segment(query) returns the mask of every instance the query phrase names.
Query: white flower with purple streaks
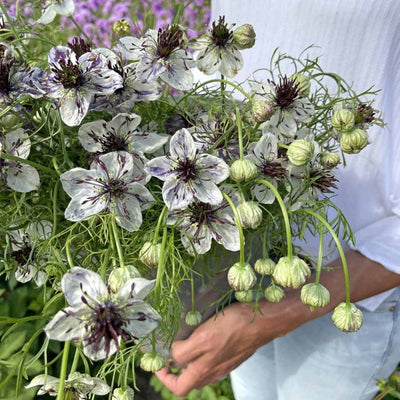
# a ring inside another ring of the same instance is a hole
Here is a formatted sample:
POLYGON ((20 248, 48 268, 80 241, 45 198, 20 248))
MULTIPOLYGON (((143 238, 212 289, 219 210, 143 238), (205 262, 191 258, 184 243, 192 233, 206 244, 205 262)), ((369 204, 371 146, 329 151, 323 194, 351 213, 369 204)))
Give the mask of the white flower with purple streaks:
MULTIPOLYGON (((271 132, 263 135, 257 143, 249 148, 249 154, 245 157, 251 160, 258 168, 262 178, 268 180, 276 189, 278 186, 278 181, 286 178, 288 174, 287 171, 287 165, 288 163, 286 159, 278 157, 278 140, 271 132)), ((260 203, 266 204, 270 204, 274 202, 275 196, 271 189, 263 184, 257 184, 252 190, 253 194, 260 203)))
POLYGON ((157 81, 144 83, 136 76, 136 64, 122 65, 120 60, 116 63, 111 63, 110 66, 113 70, 120 74, 123 80, 122 87, 109 95, 95 95, 94 101, 91 107, 94 110, 104 110, 113 115, 123 112, 130 112, 136 102, 157 100, 161 95, 161 88, 157 81))
POLYGON ((46 272, 37 269, 37 266, 43 262, 36 253, 35 248, 38 242, 46 239, 50 237, 52 230, 52 224, 48 221, 41 221, 32 223, 24 229, 20 229, 9 232, 9 236, 12 250, 11 255, 18 265, 15 271, 15 277, 18 282, 25 283, 30 281, 33 279, 38 286, 42 286, 46 278, 46 272))
POLYGON ((143 278, 131 278, 115 293, 110 291, 97 273, 78 267, 74 267, 63 276, 61 283, 61 287, 69 306, 59 311, 44 329, 48 337, 53 340, 82 342, 84 354, 92 360, 102 360, 119 351, 121 339, 125 341, 145 337, 157 327, 161 318, 157 311, 143 301, 154 286, 154 281, 150 281, 143 278))
POLYGON ((52 22, 57 15, 68 16, 72 15, 75 9, 74 0, 46 0, 44 9, 42 11, 42 15, 37 22, 44 24, 48 24, 52 22))
MULTIPOLYGON (((186 210, 177 211, 169 213, 167 222, 170 226, 176 224, 181 233, 181 240, 187 251, 193 256, 195 252, 198 254, 205 254, 210 250, 213 239, 230 251, 239 251, 240 247, 239 240, 239 232, 235 221, 233 212, 225 198, 220 205, 215 206, 197 201, 190 204, 186 210)), ((236 203, 240 202, 240 197, 237 195, 230 198, 236 203)))
POLYGON ((135 231, 142 225, 142 210, 149 208, 154 198, 145 186, 141 183, 144 179, 143 171, 137 168, 131 155, 124 151, 105 154, 99 157, 96 164, 96 168, 90 170, 75 168, 62 174, 60 178, 65 191, 72 199, 65 211, 65 218, 71 221, 79 221, 103 211, 107 211, 114 214, 119 225, 129 231, 135 231))
POLYGON ((112 94, 116 90, 122 87, 122 76, 109 68, 107 57, 99 52, 86 52, 81 55, 74 52, 70 47, 62 46, 56 46, 51 49, 48 56, 49 65, 52 72, 49 76, 39 80, 39 84, 46 92, 47 96, 58 100, 60 113, 61 117, 65 124, 72 126, 78 126, 87 113, 91 102, 95 94, 112 94))
POLYGON ((181 129, 174 134, 170 141, 170 156, 164 156, 155 158, 151 160, 146 164, 146 168, 150 175, 154 176, 161 180, 165 181, 162 190, 163 199, 168 208, 171 210, 183 209, 196 200, 213 205, 217 205, 221 203, 223 199, 222 193, 217 185, 227 179, 230 173, 228 165, 222 160, 215 156, 207 154, 200 154, 190 133, 185 129, 181 129))
POLYGON ((121 38, 119 47, 122 53, 128 60, 139 61, 136 70, 136 75, 142 82, 146 83, 154 81, 160 78, 174 88, 181 90, 189 90, 193 87, 194 79, 191 69, 194 65, 194 61, 191 54, 184 49, 185 41, 185 32, 177 25, 171 25, 164 29, 154 30, 148 30, 145 36, 141 41, 136 38, 129 37, 121 38))
POLYGON ((82 145, 87 151, 100 154, 116 151, 124 151, 141 156, 145 153, 149 154, 153 153, 164 145, 168 141, 168 137, 160 135, 156 132, 143 131, 139 126, 141 119, 140 115, 133 114, 121 113, 108 122, 101 120, 90 122, 81 126, 78 133, 78 137, 82 145))
POLYGON ((31 166, 18 161, 8 160, 1 157, 1 152, 24 159, 27 159, 30 153, 31 143, 29 137, 22 128, 18 129, 8 133, 3 137, 0 135, 0 180, 3 180, 6 185, 15 191, 25 193, 38 189, 40 185, 40 180, 38 172, 35 168, 31 166))

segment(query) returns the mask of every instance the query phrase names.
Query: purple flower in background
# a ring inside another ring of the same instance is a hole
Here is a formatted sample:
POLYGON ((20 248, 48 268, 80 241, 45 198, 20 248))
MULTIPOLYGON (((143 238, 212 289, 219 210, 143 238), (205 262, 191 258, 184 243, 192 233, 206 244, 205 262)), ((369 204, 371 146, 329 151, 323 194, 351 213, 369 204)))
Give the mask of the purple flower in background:
POLYGON ((228 165, 221 159, 212 155, 199 153, 192 137, 186 129, 181 129, 174 134, 170 141, 170 156, 165 156, 154 158, 147 163, 147 169, 150 174, 165 182, 163 186, 162 193, 165 204, 172 210, 183 209, 196 200, 214 205, 222 203, 223 197, 221 192, 217 185, 227 179, 230 173, 228 165))

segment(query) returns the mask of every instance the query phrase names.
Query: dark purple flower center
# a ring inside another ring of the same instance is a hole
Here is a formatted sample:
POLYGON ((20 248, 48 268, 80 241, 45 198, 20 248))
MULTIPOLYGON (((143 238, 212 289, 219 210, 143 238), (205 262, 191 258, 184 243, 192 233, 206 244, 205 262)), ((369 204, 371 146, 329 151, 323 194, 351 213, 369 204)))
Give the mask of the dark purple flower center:
POLYGON ((6 93, 6 95, 9 91, 11 86, 10 79, 10 74, 13 63, 13 61, 7 60, 3 58, 1 59, 0 60, 0 92, 6 93))
POLYGON ((228 27, 228 25, 225 21, 225 16, 220 16, 217 23, 215 20, 212 24, 211 33, 213 43, 217 46, 222 47, 223 47, 232 39, 233 33, 228 27))
POLYGON ((106 135, 100 137, 93 132, 91 132, 88 134, 96 143, 100 143, 101 147, 102 147, 102 151, 96 154, 103 154, 115 151, 128 151, 129 139, 129 135, 119 135, 115 132, 107 131, 106 135))
POLYGON ((274 101, 276 106, 281 108, 285 108, 291 105, 299 96, 299 84, 294 80, 289 79, 285 76, 279 79, 279 84, 274 84, 276 91, 274 101))
POLYGON ((317 189, 323 193, 333 193, 333 189, 337 189, 336 182, 338 181, 330 171, 325 169, 320 170, 315 170, 310 172, 310 182, 312 187, 317 189))
POLYGON ((72 88, 76 88, 82 86, 84 82, 84 78, 81 70, 78 64, 72 63, 71 59, 66 61, 63 59, 59 61, 59 66, 53 65, 55 64, 50 64, 50 68, 54 75, 55 80, 61 83, 66 89, 72 88))
POLYGON ((27 245, 18 250, 16 250, 11 253, 11 257, 21 266, 25 266, 32 257, 31 254, 33 249, 29 246, 27 245))
POLYGON ((183 180, 184 182, 188 182, 195 179, 197 177, 197 173, 196 164, 195 160, 194 160, 186 158, 184 160, 180 160, 178 161, 178 165, 175 170, 178 174, 178 178, 183 180))
POLYGON ((358 123, 370 123, 374 121, 375 117, 375 112, 373 108, 369 105, 364 103, 360 103, 357 108, 356 110, 355 117, 355 122, 358 123))
POLYGON ((199 225, 204 224, 208 224, 212 222, 213 218, 214 210, 213 210, 211 205, 207 203, 197 202, 193 202, 195 203, 191 203, 188 207, 190 215, 189 219, 191 223, 198 223, 199 225))
POLYGON ((93 43, 85 40, 85 39, 78 37, 73 37, 71 41, 67 43, 67 46, 72 50, 73 50, 77 57, 78 58, 82 55, 87 53, 91 51, 94 47, 93 43))
POLYGON ((111 179, 111 180, 105 183, 103 187, 104 192, 107 193, 111 194, 116 197, 122 196, 126 191, 127 190, 125 182, 119 179, 111 179))
POLYGON ((158 29, 157 46, 157 52, 160 57, 164 58, 168 58, 175 49, 182 47, 184 34, 182 30, 178 25, 174 24, 164 29, 158 29))
POLYGON ((260 169, 261 173, 266 177, 274 178, 278 179, 282 179, 286 177, 287 173, 286 169, 278 162, 270 161, 265 161, 261 164, 260 169))

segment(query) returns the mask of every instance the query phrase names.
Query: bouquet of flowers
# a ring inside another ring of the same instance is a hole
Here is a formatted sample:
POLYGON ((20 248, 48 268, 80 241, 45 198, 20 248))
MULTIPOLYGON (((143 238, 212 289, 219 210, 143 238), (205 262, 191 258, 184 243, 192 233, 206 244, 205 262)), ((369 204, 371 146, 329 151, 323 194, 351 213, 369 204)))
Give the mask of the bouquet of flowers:
POLYGON ((254 302, 255 313, 260 298, 276 303, 285 296, 284 288, 301 288, 301 300, 312 308, 329 304, 329 291, 318 282, 323 260, 322 249, 315 259, 304 251, 300 243, 307 230, 323 239, 328 233, 341 254, 348 298, 333 311, 332 322, 343 331, 357 331, 362 323, 362 313, 350 301, 347 268, 340 241, 353 239, 344 215, 330 199, 336 187, 335 168, 345 161, 345 154, 359 153, 368 143, 367 128, 382 121, 372 104, 374 92, 356 93, 339 75, 322 70, 317 60, 274 53, 262 81, 253 77, 240 84, 232 80, 243 65, 241 51, 254 46, 255 34, 251 25, 234 26, 222 17, 212 23, 208 32, 191 38, 179 23, 183 10, 182 6, 172 22, 161 29, 140 29, 135 37, 131 33, 132 21, 120 20, 113 25, 113 40, 109 47, 96 47, 84 33, 60 43, 61 33, 52 22, 57 14, 72 15, 74 8, 73 0, 49 1, 36 25, 26 25, 23 18, 11 17, 1 4, 0 60, 0 196, 2 297, 9 298, 33 292, 34 299, 19 305, 19 311, 2 308, 0 333, 10 349, 2 359, 0 392, 11 380, 24 398, 32 398, 35 391, 62 399, 79 399, 112 393, 113 399, 133 399, 135 365, 152 372, 164 367, 167 351, 180 328, 199 324, 208 310, 196 308, 196 285, 212 285, 221 275, 228 285, 219 291, 211 307, 213 311, 232 301, 254 302), (196 82, 196 71, 210 77, 196 82), (308 282, 314 269, 315 281, 308 282))

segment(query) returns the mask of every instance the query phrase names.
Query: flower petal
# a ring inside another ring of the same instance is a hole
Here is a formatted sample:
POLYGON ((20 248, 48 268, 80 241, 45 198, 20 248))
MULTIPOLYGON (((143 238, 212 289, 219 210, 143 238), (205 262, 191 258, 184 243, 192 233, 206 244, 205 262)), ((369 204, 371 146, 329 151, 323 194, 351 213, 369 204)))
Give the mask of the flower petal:
POLYGON ((18 162, 14 164, 16 165, 8 167, 6 182, 9 187, 14 190, 18 192, 25 193, 38 189, 40 185, 40 179, 38 171, 33 167, 29 165, 23 164, 18 162))
POLYGON ((220 183, 229 177, 230 172, 230 168, 223 160, 218 157, 212 155, 206 154, 200 154, 196 161, 196 172, 198 172, 198 177, 203 180, 209 179, 216 183, 220 183))
POLYGON ((45 327, 44 330, 48 338, 53 340, 62 341, 68 341, 72 340, 76 341, 81 340, 86 331, 85 328, 85 322, 80 316, 87 314, 87 307, 80 309, 75 309, 71 307, 59 311, 53 318, 45 327))
POLYGON ((218 48, 211 43, 207 48, 199 52, 197 59, 197 66, 200 71, 207 75, 211 75, 218 71, 221 65, 220 52, 218 48))
POLYGON ((142 215, 139 201, 133 196, 124 196, 123 200, 115 197, 109 207, 110 211, 115 214, 116 218, 116 222, 122 227, 130 232, 137 231, 140 227, 142 223, 142 215))
POLYGON ((90 299, 98 299, 104 297, 108 292, 106 286, 99 275, 93 271, 78 267, 74 267, 65 273, 61 282, 61 286, 65 297, 68 303, 73 307, 79 306, 83 304, 82 299, 82 295, 90 299))
POLYGON ((182 160, 187 158, 191 158, 195 156, 197 152, 197 149, 194 141, 191 135, 187 129, 184 128, 179 130, 171 137, 170 144, 170 153, 172 158, 176 159, 180 159, 182 160))
POLYGON ((138 300, 131 303, 125 309, 125 317, 130 321, 124 329, 127 332, 131 335, 136 338, 140 338, 144 337, 154 330, 158 325, 161 318, 157 311, 143 301, 138 300))
POLYGON ((106 121, 102 120, 98 120, 96 121, 90 122, 82 125, 79 129, 78 134, 78 138, 84 149, 90 152, 103 152, 102 140, 106 136, 107 132, 106 125, 106 121))
POLYGON ((168 157, 164 156, 154 158, 146 163, 145 170, 151 175, 163 181, 165 181, 175 176, 176 174, 172 166, 173 166, 174 162, 168 157))
POLYGON ((129 299, 144 300, 153 288, 155 284, 155 280, 150 280, 143 278, 139 277, 137 278, 133 278, 128 280, 118 291, 115 296, 120 299, 124 299, 129 301, 129 299))
POLYGON ((107 348, 106 343, 107 343, 104 337, 100 338, 100 343, 97 342, 90 344, 83 342, 83 353, 89 358, 93 361, 97 361, 105 359, 114 354, 119 350, 120 342, 120 338, 119 335, 117 339, 118 341, 118 347, 114 340, 108 341, 109 345, 109 350, 107 353, 106 348, 107 348))
POLYGON ((234 46, 230 46, 229 49, 221 50, 221 65, 219 69, 222 75, 226 76, 231 78, 234 77, 243 66, 243 59, 239 50, 234 46))
POLYGON ((78 126, 82 121, 88 112, 89 106, 92 100, 93 94, 83 87, 82 86, 79 90, 74 88, 64 90, 64 95, 61 99, 59 105, 59 109, 61 118, 66 125, 71 126, 78 126))
POLYGON ((5 135, 5 145, 7 153, 16 156, 20 158, 27 159, 29 155, 31 146, 31 142, 29 138, 28 134, 26 134, 22 128, 20 128, 11 132, 10 132, 5 135))
POLYGON ((92 170, 88 170, 81 168, 74 168, 60 175, 60 180, 64 190, 70 197, 72 197, 83 191, 92 191, 94 186, 98 186, 98 181, 101 176, 99 172, 93 169, 92 170))
POLYGON ((182 181, 178 181, 176 178, 171 178, 165 182, 162 189, 162 193, 163 199, 165 203, 170 210, 184 209, 192 202, 194 198, 194 194, 192 188, 186 184, 182 181))
POLYGON ((197 180, 192 183, 193 192, 193 196, 199 200, 204 203, 208 203, 214 205, 220 204, 223 200, 223 196, 220 190, 216 184, 210 181, 202 180, 197 180))
POLYGON ((96 214, 104 210, 109 204, 109 200, 107 196, 97 191, 93 187, 89 190, 80 192, 72 198, 68 206, 65 211, 64 215, 67 220, 75 222, 86 218, 96 214))

